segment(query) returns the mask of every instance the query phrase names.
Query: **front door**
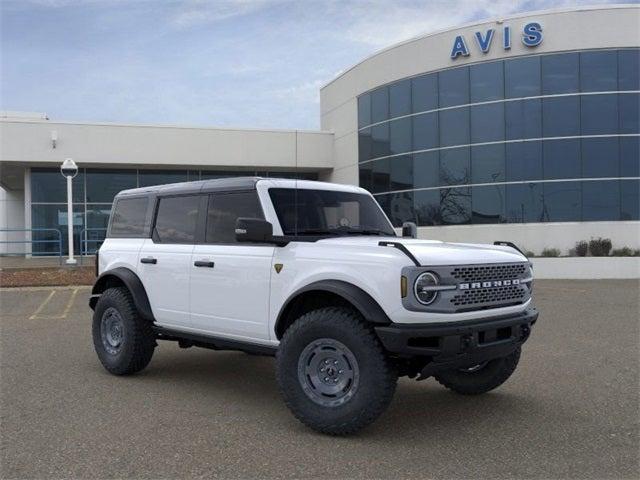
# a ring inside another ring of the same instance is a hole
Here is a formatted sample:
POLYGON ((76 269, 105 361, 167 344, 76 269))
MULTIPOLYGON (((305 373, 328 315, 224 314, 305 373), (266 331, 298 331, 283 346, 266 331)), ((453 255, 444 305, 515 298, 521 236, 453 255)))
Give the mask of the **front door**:
POLYGON ((256 191, 239 192, 219 193, 210 196, 208 202, 205 239, 204 243, 195 246, 191 259, 191 323, 194 328, 206 333, 246 340, 269 340, 269 287, 274 246, 270 245, 239 243, 235 242, 235 225, 237 217, 264 218, 256 191))

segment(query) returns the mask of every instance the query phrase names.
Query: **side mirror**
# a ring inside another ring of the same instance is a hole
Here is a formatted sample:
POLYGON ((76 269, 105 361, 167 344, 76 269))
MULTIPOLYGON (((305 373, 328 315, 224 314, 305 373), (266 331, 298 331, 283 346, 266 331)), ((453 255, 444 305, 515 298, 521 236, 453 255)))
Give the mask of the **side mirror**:
POLYGON ((413 222, 404 222, 402 226, 402 237, 405 238, 417 238, 417 225, 413 222))
POLYGON ((272 243, 273 228, 271 223, 265 220, 256 218, 247 218, 241 217, 236 220, 235 232, 236 240, 240 242, 267 243, 272 243))

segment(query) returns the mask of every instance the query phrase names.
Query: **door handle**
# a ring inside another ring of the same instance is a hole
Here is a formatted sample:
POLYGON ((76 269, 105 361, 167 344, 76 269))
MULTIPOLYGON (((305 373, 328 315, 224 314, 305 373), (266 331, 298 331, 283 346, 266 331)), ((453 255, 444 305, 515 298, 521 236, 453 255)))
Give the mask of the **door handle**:
POLYGON ((157 259, 155 258, 149 257, 145 257, 140 260, 141 263, 148 264, 157 264, 157 259))
POLYGON ((194 266, 199 267, 214 268, 214 262, 210 261, 195 261, 194 264, 194 266))

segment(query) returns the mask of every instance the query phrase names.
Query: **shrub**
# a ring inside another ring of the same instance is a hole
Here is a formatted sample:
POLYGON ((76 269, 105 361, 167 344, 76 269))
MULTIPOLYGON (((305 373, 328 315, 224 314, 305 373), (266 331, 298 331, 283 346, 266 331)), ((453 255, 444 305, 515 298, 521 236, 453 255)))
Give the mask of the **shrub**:
POLYGON ((589 245, 587 241, 580 241, 575 243, 575 255, 577 256, 584 257, 588 254, 589 245))
POLYGON ((634 256, 635 251, 628 247, 623 247, 618 249, 614 249, 611 251, 611 255, 614 256, 627 257, 634 256))
POLYGON ((559 249, 555 248, 544 248, 541 254, 542 257, 559 257, 561 253, 559 249))
POLYGON ((633 252, 632 256, 640 256, 640 249, 637 249, 633 250, 633 252))
POLYGON ((604 256, 608 256, 612 248, 611 240, 607 238, 602 238, 601 237, 594 239, 592 238, 589 243, 589 249, 592 255, 600 257, 604 256))
POLYGON ((533 251, 525 250, 524 254, 525 254, 526 257, 531 258, 535 257, 535 253, 533 251))

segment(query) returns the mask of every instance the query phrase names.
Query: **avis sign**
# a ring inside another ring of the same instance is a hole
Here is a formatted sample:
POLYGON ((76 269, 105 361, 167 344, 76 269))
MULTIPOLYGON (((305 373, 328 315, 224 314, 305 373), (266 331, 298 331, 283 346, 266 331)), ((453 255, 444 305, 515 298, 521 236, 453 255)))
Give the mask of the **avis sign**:
MULTIPOLYGON (((541 24, 537 22, 531 22, 524 25, 521 36, 521 40, 524 45, 528 47, 535 47, 541 43, 543 39, 542 28, 541 24)), ((494 40, 496 34, 496 30, 492 28, 485 32, 479 31, 475 32, 474 37, 477 44, 481 52, 488 53, 494 40)), ((470 55, 470 51, 463 35, 459 35, 455 37, 450 57, 454 60, 461 56, 466 57, 470 55)), ((504 26, 502 30, 502 49, 507 50, 511 49, 512 39, 512 31, 510 26, 504 26)))

